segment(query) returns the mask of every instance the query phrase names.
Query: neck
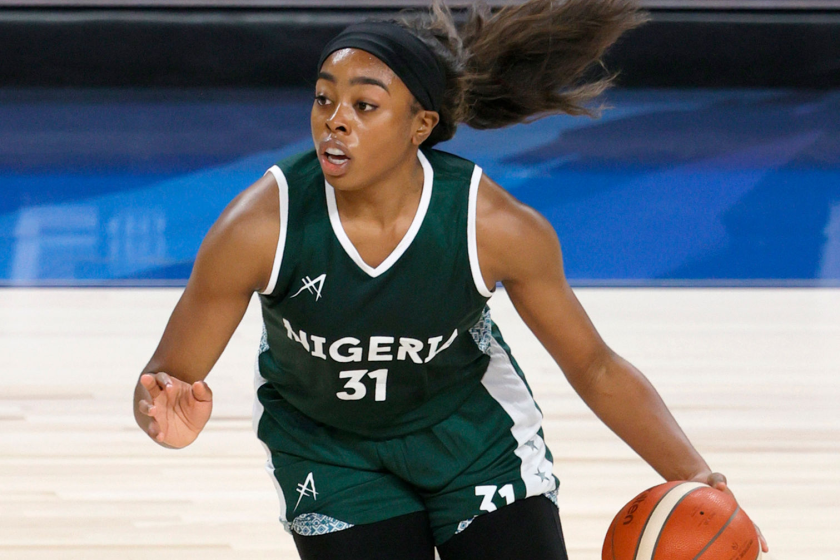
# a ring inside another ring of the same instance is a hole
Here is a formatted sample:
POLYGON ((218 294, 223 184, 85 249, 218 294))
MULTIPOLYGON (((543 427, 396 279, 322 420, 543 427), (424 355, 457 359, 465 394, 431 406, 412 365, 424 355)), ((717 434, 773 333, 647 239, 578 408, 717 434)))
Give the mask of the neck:
POLYGON ((351 190, 335 190, 336 202, 341 218, 349 220, 361 220, 383 226, 387 226, 399 220, 405 215, 413 216, 419 204, 424 182, 424 171, 414 149, 411 156, 401 160, 384 174, 369 184, 360 188, 351 190))

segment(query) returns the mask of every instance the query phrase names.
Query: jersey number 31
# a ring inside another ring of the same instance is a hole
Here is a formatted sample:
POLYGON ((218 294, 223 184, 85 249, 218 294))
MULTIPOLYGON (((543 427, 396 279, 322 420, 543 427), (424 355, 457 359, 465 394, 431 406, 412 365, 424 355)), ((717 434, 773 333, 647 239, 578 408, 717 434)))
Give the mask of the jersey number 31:
POLYGON ((375 401, 386 401, 386 385, 388 372, 386 368, 372 371, 366 370, 352 370, 340 372, 338 376, 342 379, 348 379, 344 386, 345 391, 338 392, 336 395, 340 400, 359 400, 365 397, 367 393, 367 386, 361 381, 366 376, 375 380, 375 388, 374 397, 375 401))

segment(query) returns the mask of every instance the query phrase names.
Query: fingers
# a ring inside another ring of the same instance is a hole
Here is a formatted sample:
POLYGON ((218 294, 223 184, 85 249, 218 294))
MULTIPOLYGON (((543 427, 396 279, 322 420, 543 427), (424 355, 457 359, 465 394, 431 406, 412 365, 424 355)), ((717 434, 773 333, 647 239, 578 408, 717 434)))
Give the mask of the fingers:
POLYGON ((197 401, 202 402, 212 402, 212 392, 208 385, 203 381, 198 381, 192 384, 191 388, 193 396, 197 401))
POLYGON ((149 393, 149 397, 137 398, 137 412, 151 419, 140 423, 152 439, 165 447, 180 448, 190 444, 196 437, 208 420, 212 407, 212 390, 201 380, 191 384, 163 372, 141 374, 140 382, 149 393))
POLYGON ((152 398, 153 399, 160 393, 160 389, 157 384, 156 380, 152 374, 145 373, 141 375, 139 380, 141 385, 147 390, 152 398))
POLYGON ((155 373, 145 373, 140 376, 140 382, 143 386, 150 394, 153 400, 160 394, 161 390, 172 385, 172 380, 170 376, 164 372, 159 372, 155 373))
POLYGON ((762 552, 764 553, 768 553, 769 551, 769 546, 763 534, 760 529, 757 525, 754 525, 758 533, 759 538, 762 552))
POLYGON ((149 416, 154 416, 155 409, 154 405, 145 399, 141 399, 138 404, 138 410, 143 414, 149 416))
POLYGON ((709 475, 707 483, 710 486, 718 490, 723 491, 727 491, 727 479, 722 473, 714 472, 709 475))
POLYGON ((147 432, 149 436, 153 439, 158 442, 162 442, 164 438, 164 434, 163 434, 157 421, 154 420, 149 424, 147 432))

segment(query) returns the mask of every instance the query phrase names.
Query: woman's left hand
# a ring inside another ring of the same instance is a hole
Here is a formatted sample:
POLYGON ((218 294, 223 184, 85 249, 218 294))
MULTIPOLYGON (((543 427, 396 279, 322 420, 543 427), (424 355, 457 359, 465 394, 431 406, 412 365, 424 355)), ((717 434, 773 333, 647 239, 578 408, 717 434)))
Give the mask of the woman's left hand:
MULTIPOLYGON (((734 495, 731 491, 728 486, 726 477, 722 473, 714 472, 704 472, 693 477, 689 480, 706 484, 715 489, 728 494, 735 499, 734 495)), ((761 549, 763 553, 769 552, 768 544, 759 527, 755 525, 760 541, 761 549)))

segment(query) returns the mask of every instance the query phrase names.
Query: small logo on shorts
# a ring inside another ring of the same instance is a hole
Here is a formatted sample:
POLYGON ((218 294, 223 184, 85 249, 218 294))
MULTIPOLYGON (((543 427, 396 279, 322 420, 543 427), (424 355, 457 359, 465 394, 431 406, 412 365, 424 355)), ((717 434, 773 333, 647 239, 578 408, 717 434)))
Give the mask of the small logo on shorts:
POLYGON ((314 294, 316 301, 321 298, 321 293, 326 276, 326 274, 322 274, 313 280, 308 276, 302 278, 303 285, 290 299, 295 297, 305 290, 312 294, 314 294))
POLYGON ((299 505, 301 500, 304 496, 310 496, 317 501, 317 492, 315 488, 313 473, 311 471, 307 476, 303 484, 298 484, 297 491, 300 495, 295 508, 295 512, 299 505))

